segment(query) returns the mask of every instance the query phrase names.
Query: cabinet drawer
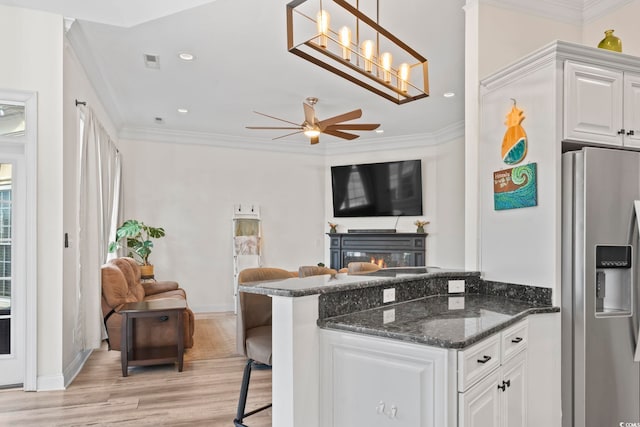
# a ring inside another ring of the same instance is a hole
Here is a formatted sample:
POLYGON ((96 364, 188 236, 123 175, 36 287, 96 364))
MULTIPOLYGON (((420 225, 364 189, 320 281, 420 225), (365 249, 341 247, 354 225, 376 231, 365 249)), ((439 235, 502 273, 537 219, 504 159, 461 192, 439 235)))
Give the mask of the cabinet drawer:
POLYGON ((501 348, 502 350, 501 359, 503 363, 526 348, 528 343, 528 324, 526 320, 514 325, 503 331, 501 335, 502 339, 502 344, 501 348))
POLYGON ((458 352, 458 391, 464 391, 500 365, 500 342, 501 334, 496 334, 464 350, 458 352))

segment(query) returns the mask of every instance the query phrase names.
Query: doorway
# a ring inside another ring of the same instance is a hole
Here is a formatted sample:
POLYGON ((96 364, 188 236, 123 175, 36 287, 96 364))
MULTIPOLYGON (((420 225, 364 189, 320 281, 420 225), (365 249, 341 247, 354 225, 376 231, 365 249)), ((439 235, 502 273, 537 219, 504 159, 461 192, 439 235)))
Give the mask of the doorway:
POLYGON ((36 269, 35 240, 36 221, 35 208, 35 170, 36 122, 36 95, 32 93, 1 91, 0 96, 0 388, 22 386, 26 390, 36 390, 36 314, 35 310, 36 292, 35 273, 36 269))

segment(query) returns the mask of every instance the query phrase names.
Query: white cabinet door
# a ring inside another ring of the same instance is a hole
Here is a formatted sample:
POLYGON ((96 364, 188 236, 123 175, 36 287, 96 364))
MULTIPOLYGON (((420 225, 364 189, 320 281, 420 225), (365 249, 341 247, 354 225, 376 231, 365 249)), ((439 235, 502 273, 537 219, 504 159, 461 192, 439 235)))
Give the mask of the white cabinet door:
POLYGON ((640 148, 640 74, 625 73, 624 78, 624 118, 625 138, 624 145, 632 147, 640 148))
POLYGON ((623 135, 619 133, 623 127, 623 72, 566 61, 565 65, 564 128, 564 139, 572 141, 616 145, 621 146, 623 142, 623 135))
POLYGON ((464 393, 459 393, 459 426, 464 427, 501 427, 500 398, 501 390, 497 387, 501 383, 500 368, 486 377, 464 393))
POLYGON ((321 387, 322 425, 336 427, 370 426, 375 427, 392 426, 439 427, 447 425, 446 412, 446 350, 345 333, 322 331, 322 383, 321 387))
POLYGON ((527 365, 526 352, 522 352, 502 366, 502 383, 505 387, 504 391, 500 391, 502 407, 502 427, 527 427, 527 384, 526 379, 527 365))

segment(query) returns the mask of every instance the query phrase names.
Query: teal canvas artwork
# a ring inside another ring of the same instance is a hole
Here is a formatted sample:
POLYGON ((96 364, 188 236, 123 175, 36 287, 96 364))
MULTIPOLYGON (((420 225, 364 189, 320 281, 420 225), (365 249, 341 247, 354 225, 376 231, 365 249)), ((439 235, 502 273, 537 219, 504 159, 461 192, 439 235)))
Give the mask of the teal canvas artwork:
POLYGON ((531 207, 537 205, 537 163, 531 163, 529 164, 494 172, 494 210, 504 210, 531 207))

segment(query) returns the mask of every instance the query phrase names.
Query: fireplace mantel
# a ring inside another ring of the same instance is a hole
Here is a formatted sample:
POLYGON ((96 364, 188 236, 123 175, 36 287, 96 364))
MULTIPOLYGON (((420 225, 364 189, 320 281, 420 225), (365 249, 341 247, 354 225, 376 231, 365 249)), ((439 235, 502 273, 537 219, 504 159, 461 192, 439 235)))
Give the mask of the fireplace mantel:
POLYGON ((426 238, 428 233, 394 233, 358 232, 356 233, 328 233, 330 240, 330 266, 334 269, 339 269, 347 266, 348 262, 355 261, 363 261, 379 263, 384 263, 383 267, 425 266, 426 238))

